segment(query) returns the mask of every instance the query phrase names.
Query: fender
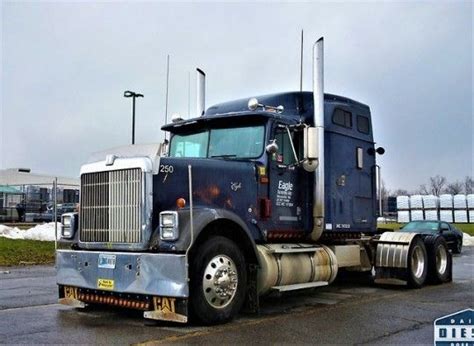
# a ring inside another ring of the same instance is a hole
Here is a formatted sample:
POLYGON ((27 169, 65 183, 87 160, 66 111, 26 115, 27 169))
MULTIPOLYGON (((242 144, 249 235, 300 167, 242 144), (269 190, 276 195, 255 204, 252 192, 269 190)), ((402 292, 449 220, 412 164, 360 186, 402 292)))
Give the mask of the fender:
MULTIPOLYGON (((242 240, 246 244, 251 246, 253 258, 256 260, 257 249, 255 241, 251 231, 245 222, 239 216, 232 212, 224 209, 216 208, 195 207, 193 210, 193 246, 199 239, 203 232, 212 222, 225 221, 231 222, 236 225, 242 230, 237 238, 242 240), (240 239, 243 234, 244 239, 240 239)), ((178 240, 174 241, 167 241, 159 240, 159 229, 157 228, 154 233, 154 244, 158 244, 157 248, 162 251, 185 252, 189 246, 191 241, 191 233, 189 208, 185 208, 178 211, 179 226, 180 236, 178 240)), ((232 229, 223 229, 221 234, 226 235, 226 232, 232 232, 232 229)), ((256 228, 254 233, 260 234, 256 228)), ((232 234, 235 236, 235 232, 232 234)))

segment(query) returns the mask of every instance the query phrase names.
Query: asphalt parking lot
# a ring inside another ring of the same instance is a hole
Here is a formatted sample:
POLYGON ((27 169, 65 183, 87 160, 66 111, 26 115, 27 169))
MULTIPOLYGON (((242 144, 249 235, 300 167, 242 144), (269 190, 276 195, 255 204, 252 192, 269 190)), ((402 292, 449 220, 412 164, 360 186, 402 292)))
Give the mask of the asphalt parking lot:
POLYGON ((284 343, 361 344, 433 344, 433 320, 444 315, 474 306, 474 247, 466 247, 462 255, 454 257, 454 281, 448 284, 429 286, 414 291, 401 287, 375 287, 368 276, 352 274, 341 275, 334 284, 328 287, 263 299, 260 315, 243 314, 229 324, 217 326, 184 325, 159 322, 145 323, 140 313, 109 308, 78 310, 57 304, 54 266, 0 268, 0 342, 8 344, 49 344, 58 343, 75 344, 123 344, 196 343, 203 344, 242 343, 251 344, 284 343))

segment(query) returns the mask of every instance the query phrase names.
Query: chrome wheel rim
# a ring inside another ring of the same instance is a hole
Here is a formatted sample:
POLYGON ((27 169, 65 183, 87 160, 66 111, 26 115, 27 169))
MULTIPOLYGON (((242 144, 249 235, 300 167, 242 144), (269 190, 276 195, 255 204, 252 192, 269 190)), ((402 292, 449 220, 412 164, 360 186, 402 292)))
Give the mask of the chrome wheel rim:
POLYGON ((238 275, 236 266, 232 259, 224 255, 217 255, 209 262, 205 269, 203 277, 203 290, 205 298, 209 305, 217 309, 224 308, 230 304, 234 298, 237 290, 238 282, 238 275))
POLYGON ((423 276, 425 265, 425 259, 423 255, 423 252, 420 246, 416 246, 412 254, 411 259, 411 266, 413 273, 414 276, 419 279, 423 276))
POLYGON ((448 257, 446 249, 443 245, 439 245, 436 249, 436 264, 437 272, 440 274, 444 274, 447 268, 447 257, 448 257))

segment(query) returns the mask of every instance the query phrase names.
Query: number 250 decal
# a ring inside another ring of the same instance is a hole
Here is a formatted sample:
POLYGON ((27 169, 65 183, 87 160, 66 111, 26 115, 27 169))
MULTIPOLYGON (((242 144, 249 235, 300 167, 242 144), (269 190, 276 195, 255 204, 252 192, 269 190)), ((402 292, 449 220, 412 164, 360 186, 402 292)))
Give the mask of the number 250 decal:
POLYGON ((170 174, 174 172, 174 167, 171 165, 160 165, 160 172, 163 173, 170 174))

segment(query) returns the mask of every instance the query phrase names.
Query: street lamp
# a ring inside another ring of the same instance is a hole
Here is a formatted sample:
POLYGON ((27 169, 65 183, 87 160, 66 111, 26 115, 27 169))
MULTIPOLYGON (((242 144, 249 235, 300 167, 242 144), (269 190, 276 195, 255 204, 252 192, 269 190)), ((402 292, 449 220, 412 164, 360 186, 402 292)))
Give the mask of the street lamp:
POLYGON ((136 144, 135 143, 135 98, 140 97, 144 97, 144 95, 127 90, 127 91, 124 92, 124 97, 128 98, 132 97, 132 145, 136 144))

